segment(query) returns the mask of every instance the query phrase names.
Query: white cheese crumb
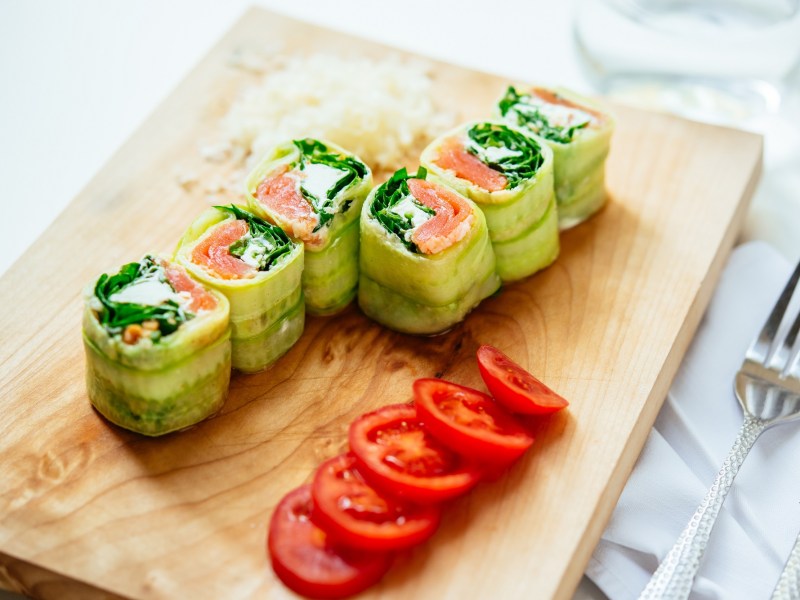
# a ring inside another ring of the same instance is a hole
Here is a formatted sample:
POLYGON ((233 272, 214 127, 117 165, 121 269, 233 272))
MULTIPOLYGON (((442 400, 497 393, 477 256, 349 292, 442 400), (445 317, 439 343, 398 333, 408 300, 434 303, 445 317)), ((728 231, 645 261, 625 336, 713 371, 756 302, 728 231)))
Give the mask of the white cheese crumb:
POLYGON ((301 180, 301 186, 309 193, 315 197, 321 202, 327 197, 328 190, 338 182, 348 172, 327 165, 316 163, 306 163, 301 173, 305 176, 301 180))
POLYGON ((411 220, 412 227, 404 232, 404 240, 410 241, 414 233, 420 226, 434 216, 424 211, 417 203, 412 195, 408 195, 396 204, 389 208, 389 211, 400 216, 411 220))
POLYGON ((109 297, 110 302, 123 303, 132 303, 150 306, 158 306, 170 300, 172 300, 180 304, 185 300, 172 289, 170 285, 155 278, 143 278, 128 285, 109 297))
POLYGON ((514 109, 522 113, 532 113, 536 108, 546 118, 548 123, 553 126, 566 128, 592 122, 593 118, 591 114, 576 108, 560 105, 547 103, 537 98, 529 98, 523 103, 515 104, 514 109))

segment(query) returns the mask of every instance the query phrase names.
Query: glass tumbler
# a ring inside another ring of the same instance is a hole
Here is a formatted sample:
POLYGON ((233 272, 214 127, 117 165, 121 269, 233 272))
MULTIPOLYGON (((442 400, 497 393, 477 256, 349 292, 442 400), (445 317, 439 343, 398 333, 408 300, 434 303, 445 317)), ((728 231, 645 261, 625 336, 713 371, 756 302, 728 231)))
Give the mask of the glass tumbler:
POLYGON ((700 120, 745 126, 756 118, 778 111, 787 78, 797 65, 800 54, 800 0, 576 0, 573 24, 578 51, 587 75, 599 91, 617 99, 646 107, 666 110, 700 120))

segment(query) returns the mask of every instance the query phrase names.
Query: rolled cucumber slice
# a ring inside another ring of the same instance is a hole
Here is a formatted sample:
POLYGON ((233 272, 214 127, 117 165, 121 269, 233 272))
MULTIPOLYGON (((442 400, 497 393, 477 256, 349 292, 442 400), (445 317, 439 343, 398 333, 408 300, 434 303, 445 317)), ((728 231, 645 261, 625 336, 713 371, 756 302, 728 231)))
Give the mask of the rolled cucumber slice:
POLYGON ((163 369, 139 369, 128 367, 110 359, 85 335, 84 342, 86 361, 86 383, 88 393, 94 407, 107 419, 118 426, 149 436, 156 436, 187 428, 218 412, 227 397, 231 368, 231 346, 227 332, 212 344, 163 369))
POLYGON ((560 229, 566 229, 583 222, 603 207, 606 201, 603 173, 615 124, 611 116, 590 100, 564 88, 533 87, 521 92, 511 85, 496 107, 497 116, 516 126, 530 131, 545 139, 554 154, 554 183, 558 207, 560 229))
POLYGON ((372 174, 367 165, 357 157, 331 142, 307 138, 279 144, 266 154, 245 180, 249 208, 264 219, 277 225, 305 245, 305 267, 302 284, 308 313, 319 316, 336 314, 355 298, 358 279, 358 220, 362 204, 372 186, 372 174), (296 192, 307 202, 317 220, 313 231, 295 218, 260 201, 258 191, 264 181, 276 175, 282 173, 296 180, 296 192))
POLYGON ((559 244, 558 231, 539 231, 536 227, 554 202, 553 152, 543 139, 502 122, 484 121, 465 124, 437 138, 421 154, 421 164, 431 173, 431 177, 457 190, 475 202, 485 215, 497 262, 497 271, 505 283, 529 276, 550 264, 541 260, 546 256, 556 259, 559 244), (460 152, 505 179, 506 188, 490 190, 469 179, 469 173, 462 172, 445 161, 447 153, 460 152), (544 247, 540 252, 533 244, 534 240, 544 247))
POLYGON ((554 197, 544 215, 526 231, 515 238, 494 243, 493 248, 497 258, 498 274, 504 282, 514 281, 527 277, 530 273, 543 269, 553 263, 559 255, 560 248, 558 218, 554 197))
POLYGON ((426 335, 441 333, 461 321, 481 300, 495 292, 502 285, 495 269, 495 259, 484 216, 474 203, 448 188, 432 182, 444 194, 455 194, 470 212, 469 225, 462 237, 441 251, 428 254, 409 248, 410 243, 402 232, 387 230, 386 225, 374 216, 372 207, 378 196, 385 197, 386 189, 380 188, 400 179, 420 178, 420 173, 411 178, 403 169, 394 175, 390 181, 372 190, 363 206, 360 225, 361 239, 360 281, 358 295, 360 307, 369 317, 390 328, 402 332, 426 335))
POLYGON ((179 243, 174 257, 194 278, 225 296, 230 302, 231 341, 233 346, 232 359, 233 368, 247 372, 260 371, 270 366, 296 343, 302 333, 304 325, 304 308, 301 282, 304 263, 304 252, 302 244, 292 241, 276 227, 260 219, 240 206, 216 207, 203 212, 187 230, 179 243), (273 252, 281 254, 263 270, 251 269, 247 276, 236 278, 225 278, 208 265, 195 262, 194 254, 199 245, 206 244, 218 234, 218 228, 225 227, 233 221, 252 219, 248 227, 248 235, 255 235, 252 230, 260 228, 276 234, 273 252))
POLYGON ((107 419, 124 428, 150 436, 160 435, 188 427, 215 413, 225 401, 231 369, 231 352, 228 302, 224 295, 204 288, 189 278, 184 269, 175 263, 148 255, 138 263, 125 264, 116 275, 102 275, 95 285, 87 288, 84 295, 83 336, 86 359, 86 380, 88 396, 94 407, 107 419))

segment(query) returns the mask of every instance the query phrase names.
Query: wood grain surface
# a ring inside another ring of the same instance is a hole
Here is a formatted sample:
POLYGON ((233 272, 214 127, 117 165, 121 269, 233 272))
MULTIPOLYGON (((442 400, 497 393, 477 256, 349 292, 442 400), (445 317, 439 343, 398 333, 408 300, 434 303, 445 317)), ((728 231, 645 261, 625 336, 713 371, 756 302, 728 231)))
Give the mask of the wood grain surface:
MULTIPOLYGON (((287 491, 309 480, 316 465, 346 447, 346 425, 362 412, 384 404, 408 401, 413 379, 434 375, 481 388, 473 353, 481 342, 499 346, 572 402, 569 411, 538 423, 536 445, 508 473, 449 505, 441 529, 431 541, 401 557, 382 583, 365 595, 396 598, 570 598, 640 450, 705 307, 738 230, 760 169, 761 139, 756 135, 613 106, 618 125, 607 169, 610 204, 592 220, 563 234, 561 256, 552 267, 484 302, 463 324, 439 338, 418 338, 393 333, 367 320, 354 306, 335 318, 310 318, 301 340, 273 369, 253 376, 235 375, 222 413, 188 431, 150 440, 109 425, 91 409, 84 389, 80 289, 104 270, 138 258, 146 251, 170 251, 185 227, 207 206, 201 190, 183 190, 175 183, 175 168, 195 169, 203 180, 224 175, 226 166, 202 161, 197 143, 214 136, 230 102, 250 76, 227 65, 233 52, 280 39, 289 51, 331 49, 382 57, 392 50, 253 9, 229 32, 0 281, 0 462, 0 584, 36 597, 235 598, 280 598, 293 596, 273 576, 263 547, 271 509, 287 491)), ((433 62, 438 99, 460 109, 462 119, 484 116, 508 82, 493 76, 433 62)))

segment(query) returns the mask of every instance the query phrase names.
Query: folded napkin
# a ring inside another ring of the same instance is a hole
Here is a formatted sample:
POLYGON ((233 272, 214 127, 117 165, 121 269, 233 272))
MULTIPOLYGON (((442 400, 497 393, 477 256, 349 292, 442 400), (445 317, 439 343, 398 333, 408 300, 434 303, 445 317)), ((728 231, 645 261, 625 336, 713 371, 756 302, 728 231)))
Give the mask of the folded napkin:
MULTIPOLYGON (((761 328, 791 273, 792 266, 768 244, 755 241, 734 249, 718 287, 617 506, 587 569, 587 574, 611 600, 636 599, 700 503, 732 445, 744 418, 733 391, 733 380, 749 344, 761 328)), ((769 428, 757 441, 734 482, 713 531, 693 589, 692 599, 756 600, 769 598, 800 528, 800 421, 769 428)))

